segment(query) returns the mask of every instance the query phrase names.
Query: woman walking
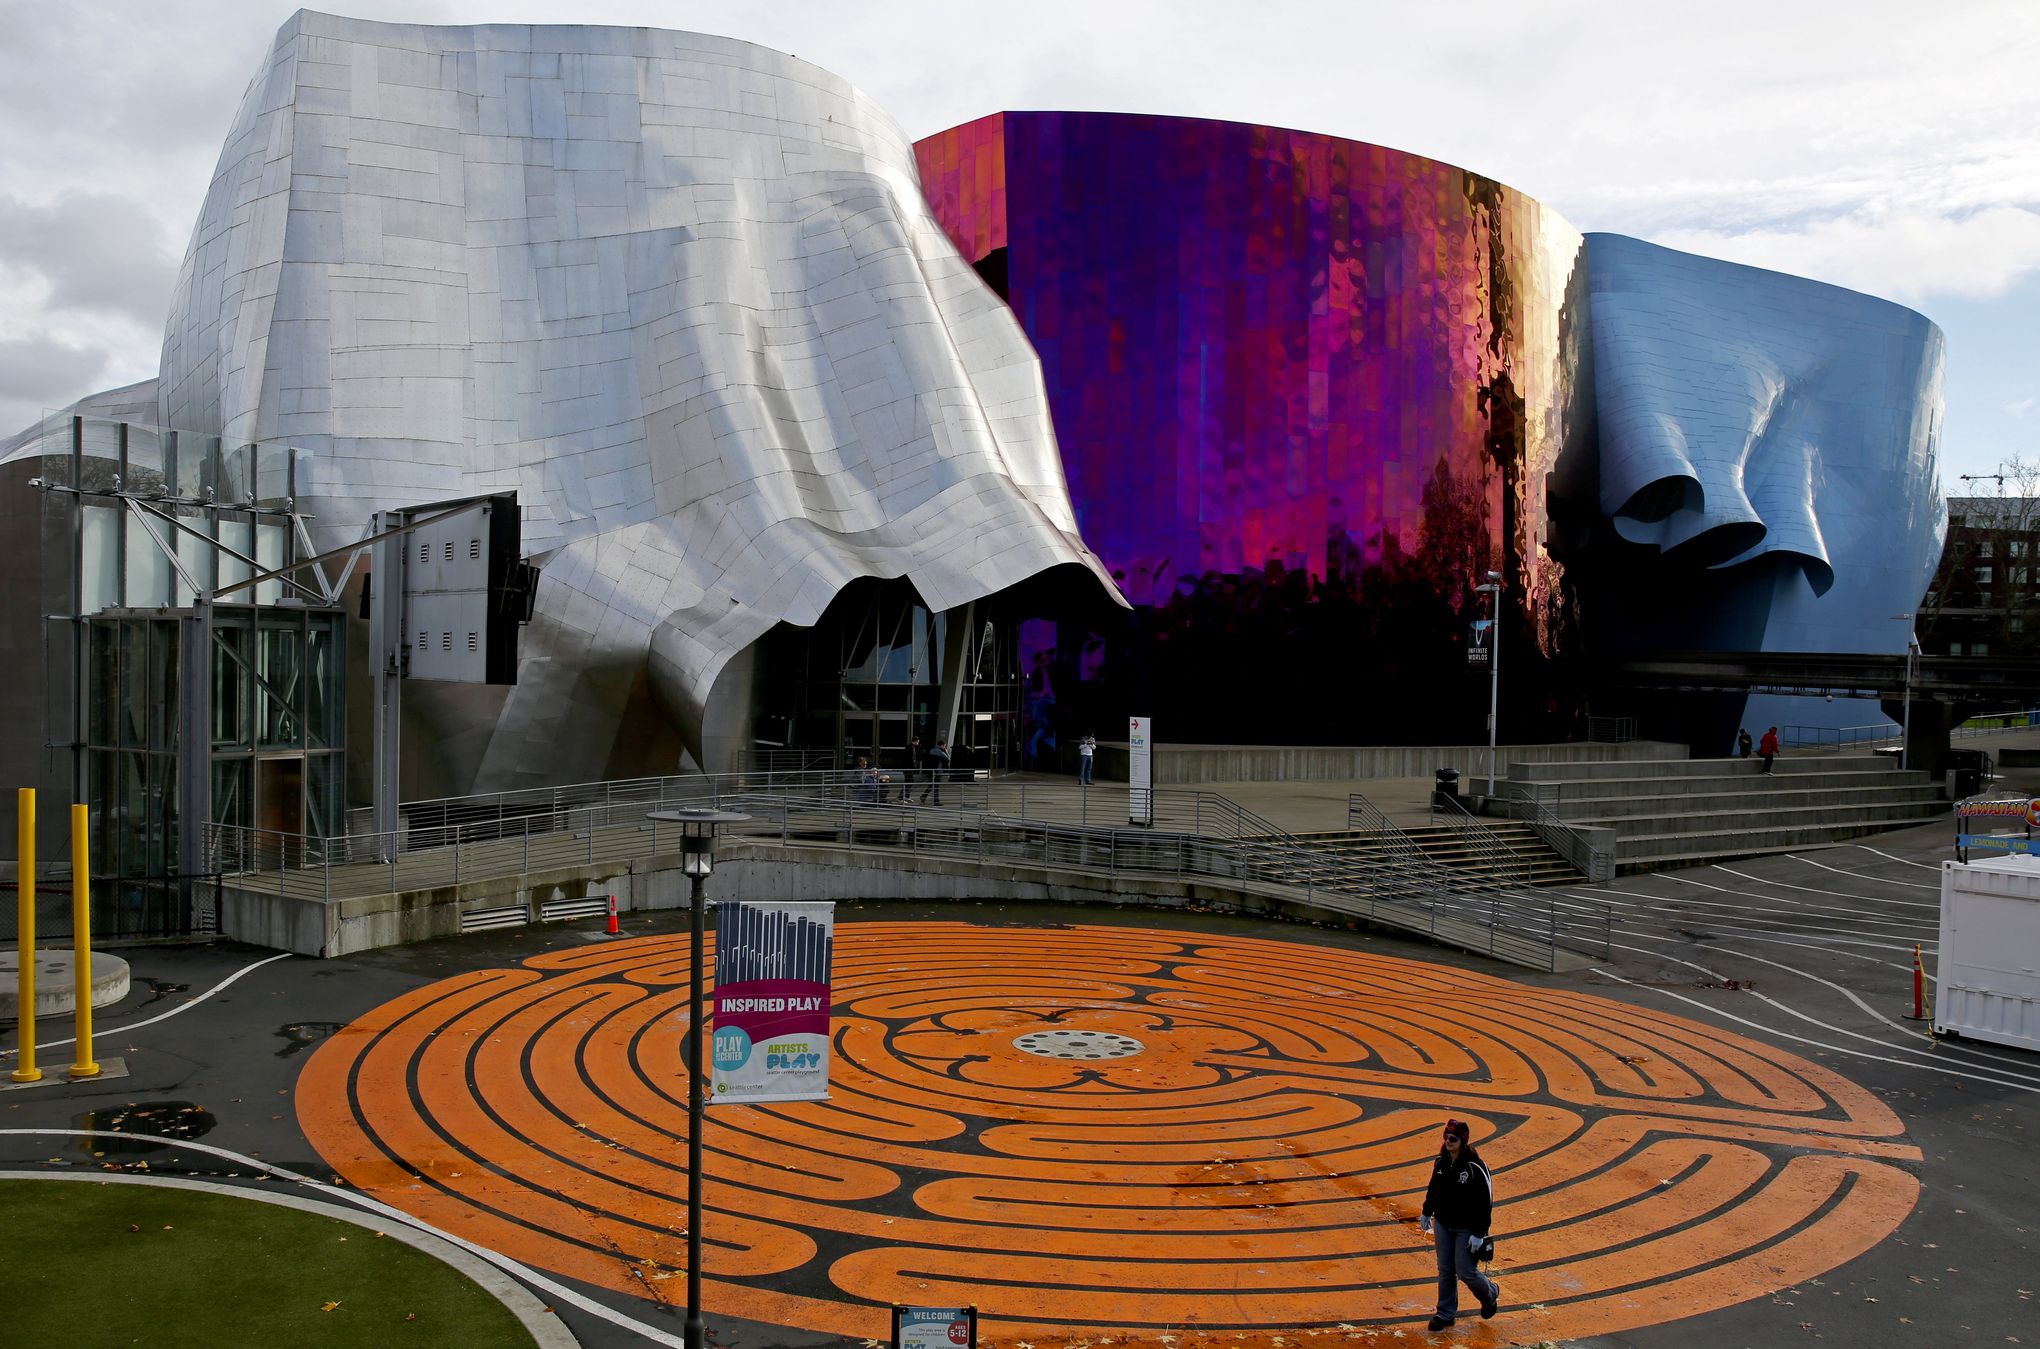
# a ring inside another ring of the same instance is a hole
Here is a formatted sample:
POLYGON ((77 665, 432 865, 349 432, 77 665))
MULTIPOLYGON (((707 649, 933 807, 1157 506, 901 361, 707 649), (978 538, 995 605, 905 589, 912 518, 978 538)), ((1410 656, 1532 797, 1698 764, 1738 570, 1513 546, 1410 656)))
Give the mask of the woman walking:
POLYGON ((1498 1306, 1499 1285, 1479 1272, 1477 1254, 1489 1234, 1492 1212, 1492 1188, 1488 1169, 1471 1142, 1469 1126, 1460 1120, 1446 1121, 1440 1151, 1435 1160, 1420 1219, 1420 1228, 1434 1237, 1439 1282, 1437 1308, 1427 1327, 1434 1333, 1454 1324, 1458 1310, 1458 1284, 1463 1281, 1479 1303, 1481 1319, 1492 1318, 1498 1306))

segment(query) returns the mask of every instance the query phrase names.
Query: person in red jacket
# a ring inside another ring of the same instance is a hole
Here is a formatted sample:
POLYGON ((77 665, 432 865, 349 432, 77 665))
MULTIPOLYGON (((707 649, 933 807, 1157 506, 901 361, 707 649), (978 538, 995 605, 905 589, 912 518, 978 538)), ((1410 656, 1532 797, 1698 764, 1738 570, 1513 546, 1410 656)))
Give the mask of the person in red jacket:
POLYGON ((1478 1255, 1489 1233, 1492 1214, 1492 1187, 1488 1169, 1471 1142, 1469 1125, 1453 1118, 1445 1123, 1440 1152, 1435 1160, 1419 1222, 1420 1229, 1433 1235, 1438 1269, 1438 1302, 1427 1329, 1435 1333, 1455 1323, 1458 1307, 1458 1283, 1463 1281, 1478 1301, 1482 1320, 1494 1316, 1499 1302, 1499 1284, 1479 1272, 1478 1255))
POLYGON ((1760 742, 1758 752, 1763 761, 1763 775, 1772 775, 1773 761, 1780 749, 1777 727, 1771 726, 1765 733, 1760 742))

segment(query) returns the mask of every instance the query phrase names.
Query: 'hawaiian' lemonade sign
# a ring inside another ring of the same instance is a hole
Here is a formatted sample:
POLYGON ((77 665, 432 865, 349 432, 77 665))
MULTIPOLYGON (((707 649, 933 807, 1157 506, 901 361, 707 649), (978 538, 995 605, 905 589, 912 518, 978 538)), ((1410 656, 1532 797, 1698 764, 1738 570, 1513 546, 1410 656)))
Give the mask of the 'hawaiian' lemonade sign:
POLYGON ((830 1050, 830 968, 833 934, 832 903, 759 903, 727 901, 717 904, 717 941, 712 1058, 713 1104, 742 1104, 827 1099, 830 1050))

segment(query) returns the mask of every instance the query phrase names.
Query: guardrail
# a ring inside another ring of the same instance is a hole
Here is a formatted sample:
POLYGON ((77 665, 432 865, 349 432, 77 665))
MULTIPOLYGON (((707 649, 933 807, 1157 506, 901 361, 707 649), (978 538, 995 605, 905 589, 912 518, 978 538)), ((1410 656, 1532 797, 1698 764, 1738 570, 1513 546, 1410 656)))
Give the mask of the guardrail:
MULTIPOLYGON (((1787 725, 1780 728, 1781 744, 1793 748, 1849 748, 1896 744, 1902 739, 1903 729, 1895 723, 1881 722, 1840 728, 1799 725, 1787 725)), ((1974 738, 2016 732, 2040 730, 2040 709, 2024 709, 2007 712, 1984 714, 1968 718, 1950 731, 1951 739, 1974 738)))
POLYGON ((1363 794, 1351 793, 1348 797, 1347 832, 1371 835, 1380 851, 1408 866, 1420 868, 1437 866, 1407 833, 1388 819, 1385 813, 1363 794))
POLYGON ((1638 722, 1636 717, 1612 717, 1590 716, 1587 720, 1587 740, 1591 742, 1608 743, 1624 743, 1638 739, 1638 722))
POLYGON ((1541 839, 1593 884, 1614 879, 1616 869, 1615 836, 1613 830, 1598 830, 1590 834, 1568 823, 1557 814, 1550 803, 1562 793, 1563 783, 1511 780, 1501 785, 1501 795, 1521 819, 1529 823, 1541 839))
MULTIPOLYGON (((646 795, 642 784, 608 801, 541 814, 535 810, 390 833, 319 839, 230 826, 212 826, 208 841, 219 866, 242 888, 319 900, 436 888, 554 868, 605 863, 678 851, 679 827, 646 818, 650 809, 710 804, 752 817, 729 832, 789 847, 817 844, 905 849, 910 853, 1118 873, 1162 873, 1248 884, 1535 968, 1554 968, 1560 945, 1606 957, 1613 913, 1606 907, 1503 892, 1464 893, 1439 883, 1436 865, 1395 856, 1354 859, 1311 848, 1233 802, 1207 793, 1158 793, 1156 828, 1031 818, 993 809, 999 799, 1021 800, 1020 784, 974 783, 975 799, 942 803, 867 798, 867 784, 832 785, 819 794, 723 791, 711 778, 663 779, 681 790, 663 798, 646 795)), ((1036 785, 1033 803, 1044 804, 1048 795, 1036 785)))
POLYGON ((1528 862, 1468 810, 1456 796, 1434 791, 1431 796, 1431 811, 1434 822, 1442 814, 1458 831, 1458 835, 1469 843, 1479 856, 1482 868, 1492 874, 1493 884, 1526 886, 1530 885, 1530 867, 1528 862))
MULTIPOLYGON (((788 793, 873 804, 914 803, 961 805, 983 812, 1104 826, 1130 823, 1128 788, 1121 786, 1080 787, 1068 782, 1032 782, 965 769, 860 771, 763 769, 736 773, 663 776, 410 802, 401 806, 402 836, 420 835, 435 847, 443 829, 484 830, 492 824, 509 835, 524 832, 519 821, 561 819, 577 811, 687 802, 712 806, 735 794, 788 793)), ((1153 826, 1236 837, 1283 831, 1224 796, 1190 789, 1151 789, 1153 826)))

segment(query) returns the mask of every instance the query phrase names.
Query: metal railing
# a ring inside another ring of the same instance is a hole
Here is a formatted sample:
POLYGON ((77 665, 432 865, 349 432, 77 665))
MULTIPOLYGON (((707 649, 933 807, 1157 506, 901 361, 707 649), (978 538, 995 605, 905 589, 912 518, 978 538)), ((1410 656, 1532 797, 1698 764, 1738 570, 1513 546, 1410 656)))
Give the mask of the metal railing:
POLYGON ((746 773, 826 770, 840 767, 840 760, 832 750, 779 747, 755 747, 734 752, 731 757, 731 772, 741 774, 746 773))
POLYGON ((1431 796, 1431 811, 1434 824, 1441 815, 1457 830, 1457 835, 1478 857, 1481 883, 1511 886, 1529 886, 1531 872, 1530 863, 1469 811, 1456 796, 1434 791, 1431 796))
MULTIPOLYGON (((1896 744, 1902 739, 1903 728, 1895 723, 1882 722, 1838 728, 1797 725, 1780 727, 1781 743, 1788 747, 1852 748, 1896 744)), ((1970 717, 1950 731, 1951 739, 1974 738, 2016 732, 2040 730, 2040 709, 2022 709, 1970 717)))
POLYGON ((1354 793, 1347 795, 1347 832, 1369 835, 1377 850, 1404 865, 1419 868, 1436 866, 1408 833, 1390 821, 1384 812, 1363 794, 1354 793))
MULTIPOLYGON (((492 826, 507 837, 526 832, 525 820, 561 820, 579 811, 686 802, 712 806, 733 795, 767 792, 885 804, 911 798, 914 803, 961 805, 983 812, 1105 826, 1130 823, 1128 788, 992 777, 982 770, 881 770, 868 777, 860 770, 768 768, 723 774, 693 774, 599 782, 408 802, 401 807, 404 838, 422 833, 426 846, 441 846, 444 830, 461 829, 465 838, 482 838, 492 826)), ((1192 789, 1152 789, 1153 826, 1237 837, 1282 831, 1226 797, 1192 789)))
POLYGON ((1541 839, 1593 884, 1614 879, 1616 864, 1613 830, 1596 831, 1601 841, 1562 819, 1553 807, 1563 788, 1563 783, 1513 780, 1501 785, 1501 794, 1520 818, 1529 823, 1541 839))
POLYGON ((1589 742, 1606 743, 1625 743, 1638 739, 1638 720, 1632 716, 1617 717, 1591 716, 1587 718, 1587 733, 1586 738, 1589 742))
MULTIPOLYGON (((466 822, 410 826, 403 832, 314 839, 230 826, 213 826, 208 840, 217 864, 242 888, 318 901, 445 887, 551 869, 610 864, 679 850, 679 827, 647 819, 649 809, 710 804, 752 817, 729 832, 786 847, 816 845, 902 849, 913 854, 1086 870, 1202 877, 1289 896, 1535 968, 1554 968, 1559 945, 1606 956, 1612 915, 1606 906, 1559 901, 1497 890, 1471 894, 1442 883, 1438 865, 1393 853, 1356 858, 1309 846, 1226 798, 1195 792, 1156 792, 1156 827, 1033 817, 1000 809, 1007 802, 1048 807, 1052 794, 1039 784, 943 783, 944 803, 873 797, 867 783, 822 783, 799 792, 730 791, 714 778, 694 777, 611 784, 604 801, 540 812, 529 799, 495 813, 440 811, 440 815, 468 814, 466 822), (665 796, 651 794, 653 781, 670 789, 665 796)), ((1080 816, 1093 808, 1081 799, 1061 807, 1080 816)))

